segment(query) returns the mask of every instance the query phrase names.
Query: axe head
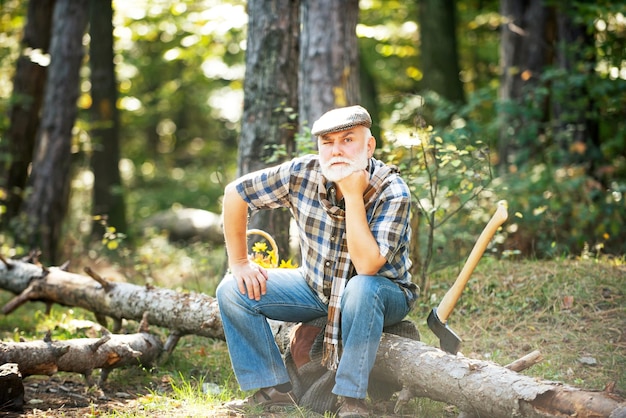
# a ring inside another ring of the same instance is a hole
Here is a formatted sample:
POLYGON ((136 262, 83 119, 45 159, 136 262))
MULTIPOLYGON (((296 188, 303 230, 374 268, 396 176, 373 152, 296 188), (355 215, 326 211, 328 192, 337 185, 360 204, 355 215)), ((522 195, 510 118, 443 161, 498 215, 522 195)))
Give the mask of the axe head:
POLYGON ((462 340, 444 323, 441 321, 437 314, 437 309, 433 308, 427 319, 427 323, 429 327, 439 339, 441 349, 451 354, 457 355, 462 340))

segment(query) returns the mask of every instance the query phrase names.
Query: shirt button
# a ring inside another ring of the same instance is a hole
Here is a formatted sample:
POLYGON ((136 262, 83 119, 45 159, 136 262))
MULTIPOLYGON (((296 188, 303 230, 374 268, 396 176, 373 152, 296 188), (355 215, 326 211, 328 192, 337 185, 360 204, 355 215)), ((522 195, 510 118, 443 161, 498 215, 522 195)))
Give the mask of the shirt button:
POLYGON ((330 261, 326 261, 325 264, 325 266, 329 267, 331 264, 331 262, 330 261))

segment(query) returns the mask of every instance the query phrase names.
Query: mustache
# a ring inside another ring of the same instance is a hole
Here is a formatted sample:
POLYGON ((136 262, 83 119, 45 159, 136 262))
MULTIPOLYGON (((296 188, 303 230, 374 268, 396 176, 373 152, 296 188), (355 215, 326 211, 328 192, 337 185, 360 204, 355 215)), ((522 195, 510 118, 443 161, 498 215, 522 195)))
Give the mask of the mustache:
POLYGON ((325 167, 329 167, 334 164, 339 163, 354 164, 355 162, 356 161, 343 157, 333 157, 331 160, 327 161, 324 165, 325 167))

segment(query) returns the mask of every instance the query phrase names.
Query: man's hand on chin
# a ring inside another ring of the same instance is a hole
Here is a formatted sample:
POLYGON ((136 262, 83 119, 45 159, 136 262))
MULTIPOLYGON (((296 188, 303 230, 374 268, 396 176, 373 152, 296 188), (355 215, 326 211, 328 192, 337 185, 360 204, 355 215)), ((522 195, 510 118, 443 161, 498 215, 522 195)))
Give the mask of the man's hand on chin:
POLYGON ((368 171, 364 169, 355 171, 336 183, 344 198, 348 198, 354 196, 361 198, 366 189, 369 184, 369 180, 370 176, 368 171))

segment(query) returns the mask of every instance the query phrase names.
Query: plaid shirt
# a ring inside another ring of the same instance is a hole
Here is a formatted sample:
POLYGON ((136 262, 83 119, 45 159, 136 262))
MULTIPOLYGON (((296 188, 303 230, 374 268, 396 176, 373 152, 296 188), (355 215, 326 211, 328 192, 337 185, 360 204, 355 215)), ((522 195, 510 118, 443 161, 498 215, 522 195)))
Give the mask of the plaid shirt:
MULTIPOLYGON (((284 207, 289 208, 297 224, 302 255, 302 267, 306 281, 327 304, 329 300, 333 281, 336 277, 347 281, 354 273, 346 244, 344 210, 333 204, 328 196, 332 183, 325 184, 317 155, 308 155, 240 177, 236 189, 252 211, 284 207)), ((388 260, 377 274, 396 282, 405 292, 408 302, 412 305, 417 297, 417 287, 411 282, 409 253, 410 227, 410 193, 406 183, 394 172, 380 180, 380 189, 366 208, 368 223, 382 255, 388 260)), ((385 167, 384 163, 372 158, 369 162, 371 179, 385 167)))

